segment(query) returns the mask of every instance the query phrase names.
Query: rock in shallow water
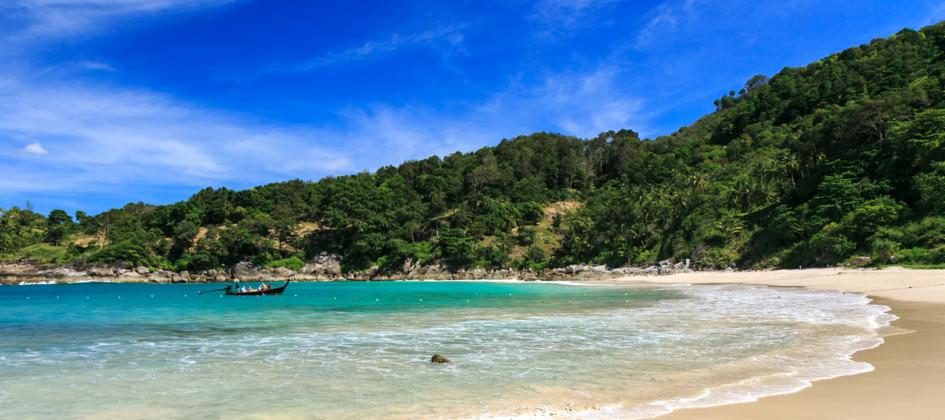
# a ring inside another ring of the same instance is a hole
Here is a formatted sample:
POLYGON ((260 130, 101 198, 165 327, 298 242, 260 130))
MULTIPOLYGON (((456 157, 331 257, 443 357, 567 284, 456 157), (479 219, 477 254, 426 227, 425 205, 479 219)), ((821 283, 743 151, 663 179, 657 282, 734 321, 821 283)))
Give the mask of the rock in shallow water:
POLYGON ((443 364, 452 363, 452 361, 445 357, 439 354, 434 354, 431 358, 431 363, 443 364))

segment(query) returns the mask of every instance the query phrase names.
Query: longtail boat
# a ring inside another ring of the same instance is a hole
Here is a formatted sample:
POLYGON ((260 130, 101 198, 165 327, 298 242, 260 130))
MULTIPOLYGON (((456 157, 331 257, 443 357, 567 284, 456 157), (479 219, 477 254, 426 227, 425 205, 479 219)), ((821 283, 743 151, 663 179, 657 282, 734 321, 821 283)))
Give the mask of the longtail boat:
POLYGON ((224 290, 226 295, 241 296, 275 295, 279 295, 283 293, 289 283, 289 280, 286 280, 284 284, 280 287, 276 287, 264 290, 258 290, 248 291, 242 292, 237 289, 235 289, 231 286, 229 286, 224 290))

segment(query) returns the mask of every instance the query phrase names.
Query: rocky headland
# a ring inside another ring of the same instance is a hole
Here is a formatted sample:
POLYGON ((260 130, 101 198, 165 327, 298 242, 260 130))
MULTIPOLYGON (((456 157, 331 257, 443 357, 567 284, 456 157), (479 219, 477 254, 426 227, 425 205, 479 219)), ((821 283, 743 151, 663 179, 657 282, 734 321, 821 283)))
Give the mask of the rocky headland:
POLYGON ((687 262, 662 261, 656 265, 644 267, 616 267, 576 265, 539 271, 506 269, 489 269, 479 268, 452 270, 440 265, 421 265, 408 261, 397 270, 382 270, 376 267, 367 270, 346 272, 342 270, 341 259, 336 255, 323 253, 311 259, 299 270, 292 270, 284 267, 272 268, 262 267, 245 260, 231 267, 198 272, 159 270, 153 270, 145 266, 131 267, 119 265, 45 265, 30 261, 23 261, 0 263, 0 284, 23 284, 101 282, 197 283, 240 281, 373 281, 396 280, 474 280, 500 279, 535 280, 599 280, 630 276, 659 276, 692 271, 687 262))

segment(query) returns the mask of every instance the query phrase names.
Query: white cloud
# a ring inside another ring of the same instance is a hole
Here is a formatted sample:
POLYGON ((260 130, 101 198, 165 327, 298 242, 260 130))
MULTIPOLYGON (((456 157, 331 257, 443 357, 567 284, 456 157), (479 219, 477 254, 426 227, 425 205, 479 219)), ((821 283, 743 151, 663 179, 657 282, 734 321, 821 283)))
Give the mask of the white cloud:
POLYGON ((673 0, 662 3, 652 10, 649 14, 646 22, 638 33, 636 39, 636 47, 645 47, 657 43, 665 36, 670 33, 675 31, 681 25, 688 25, 697 15, 696 0, 686 0, 680 1, 673 0))
POLYGON ((604 131, 630 128, 648 134, 647 120, 650 116, 644 109, 643 100, 621 88, 619 82, 621 74, 618 68, 606 65, 584 72, 548 74, 535 86, 513 87, 497 95, 482 108, 489 119, 508 120, 510 124, 582 137, 592 137, 604 131))
POLYGON ((546 84, 553 92, 556 104, 558 123, 566 133, 584 137, 592 137, 606 130, 625 128, 643 129, 643 100, 621 92, 617 85, 618 74, 615 69, 605 67, 588 74, 581 74, 568 78, 552 78, 546 84))
POLYGON ((8 80, 0 83, 0 138, 38 140, 23 150, 39 155, 46 150, 41 144, 52 146, 57 151, 44 159, 45 166, 39 166, 14 154, 0 155, 0 161, 8 162, 22 178, 39 182, 9 182, 0 184, 0 189, 45 190, 94 189, 103 190, 115 183, 200 186, 251 182, 258 183, 298 176, 312 178, 349 168, 351 162, 347 155, 318 146, 319 133, 310 129, 267 125, 248 118, 185 104, 154 93, 113 88, 19 83, 8 80))
MULTIPOLYGON (((606 65, 586 72, 547 74, 528 84, 511 84, 497 93, 442 109, 431 106, 371 104, 342 110, 336 121, 314 126, 271 124, 246 115, 199 106, 147 90, 57 81, 55 73, 32 75, 28 69, 16 71, 0 68, 0 143, 11 142, 19 147, 0 147, 0 173, 18 175, 0 178, 0 196, 47 193, 68 196, 90 192, 116 196, 152 188, 196 189, 207 185, 241 187, 294 178, 316 179, 326 175, 342 174, 434 155, 443 155, 494 144, 500 139, 539 130, 590 137, 608 129, 631 128, 645 131, 643 102, 620 89, 618 69, 606 65), (53 150, 41 159, 23 154, 44 152, 53 150)), ((0 43, 10 39, 46 41, 94 30, 111 20, 226 3, 212 0, 34 0, 1 7, 29 17, 25 26, 0 32, 0 43)), ((463 53, 463 26, 445 26, 412 33, 389 35, 349 48, 317 56, 281 71, 303 72, 336 64, 380 59, 407 48, 432 48, 447 54, 463 53)), ((596 8, 597 2, 546 4, 579 14, 596 8)), ((114 71, 108 63, 99 61, 80 61, 69 64, 94 71, 114 71)))
POLYGON ((617 3, 617 0, 543 0, 535 3, 530 20, 539 24, 538 37, 543 39, 556 38, 584 28, 605 26, 612 23, 606 19, 602 19, 599 15, 607 6, 617 3))
POLYGON ((49 152, 38 142, 34 142, 24 147, 24 151, 31 154, 40 155, 45 155, 49 152))
POLYGON ((501 139, 538 131, 547 131, 582 137, 592 137, 604 131, 628 128, 638 131, 645 135, 651 134, 647 122, 651 115, 644 108, 643 100, 628 93, 619 86, 620 73, 615 67, 604 66, 586 72, 551 74, 541 77, 537 84, 519 85, 514 84, 483 100, 464 104, 456 111, 450 112, 427 107, 410 106, 397 108, 381 105, 346 110, 343 114, 345 128, 331 135, 342 141, 351 152, 357 169, 373 169, 386 164, 397 164, 405 160, 423 158, 433 155, 444 155, 459 151, 470 151, 483 146, 493 146, 501 139))
POLYGON ((547 131, 582 137, 592 137, 604 131, 628 128, 638 131, 645 135, 652 134, 647 122, 652 115, 644 109, 643 100, 627 92, 619 86, 620 72, 615 67, 603 66, 587 72, 548 74, 535 83, 526 85, 514 84, 483 100, 461 104, 457 110, 446 111, 430 107, 410 106, 397 108, 381 105, 346 110, 343 114, 344 129, 333 132, 331 136, 342 141, 351 153, 357 169, 373 169, 386 164, 397 164, 405 160, 423 158, 433 155, 444 155, 458 151, 470 151, 483 146, 493 146, 501 139, 538 131, 547 131))
POLYGON ((464 38, 462 26, 453 26, 437 27, 418 32, 405 34, 395 33, 388 36, 366 42, 356 47, 315 56, 293 65, 271 68, 263 72, 278 73, 300 73, 312 71, 321 68, 345 63, 375 60, 391 55, 403 49, 421 47, 434 48, 448 55, 462 51, 462 45, 464 38))
POLYGON ((209 185, 248 186, 292 178, 315 179, 332 174, 345 174, 432 155, 443 155, 494 144, 500 139, 539 130, 589 137, 610 129, 629 128, 645 131, 647 118, 642 101, 623 92, 618 86, 619 72, 607 66, 590 72, 546 75, 537 85, 513 86, 482 101, 468 103, 450 111, 423 106, 390 107, 385 104, 346 109, 333 126, 292 126, 267 124, 246 116, 191 105, 151 92, 96 86, 37 84, 0 79, 0 139, 27 139, 55 150, 40 162, 0 150, 0 172, 20 174, 16 179, 0 180, 0 193, 76 192, 87 191, 107 192, 131 185, 144 185, 200 188, 209 185))
POLYGON ((382 165, 396 165, 406 160, 419 159, 435 155, 443 156, 458 151, 469 151, 485 145, 493 145, 504 136, 521 133, 510 130, 509 121, 505 119, 489 120, 486 114, 468 109, 455 115, 448 115, 438 110, 426 107, 405 107, 397 108, 383 105, 345 110, 342 116, 346 127, 335 135, 353 152, 359 169, 373 170, 382 165))
POLYGON ((81 60, 76 63, 77 66, 83 69, 96 71, 100 71, 113 72, 117 70, 114 67, 107 63, 98 61, 86 60, 81 60))
POLYGON ((187 11, 234 2, 236 0, 14 0, 10 3, 0 4, 0 8, 8 17, 10 24, 6 31, 0 30, 6 43, 62 38, 107 27, 106 22, 140 16, 161 13, 187 11))

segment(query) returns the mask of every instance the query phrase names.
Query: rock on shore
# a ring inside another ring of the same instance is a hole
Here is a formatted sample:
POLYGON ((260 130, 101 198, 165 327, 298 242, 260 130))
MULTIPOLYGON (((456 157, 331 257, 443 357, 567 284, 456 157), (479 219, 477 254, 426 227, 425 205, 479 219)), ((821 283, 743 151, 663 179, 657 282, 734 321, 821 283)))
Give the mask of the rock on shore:
POLYGON ((274 268, 260 267, 248 261, 241 262, 227 269, 215 269, 194 273, 183 271, 153 270, 147 267, 123 267, 115 265, 73 266, 49 266, 27 261, 0 263, 0 284, 13 284, 55 281, 61 283, 86 281, 122 282, 181 283, 225 282, 233 280, 246 281, 280 281, 284 280, 301 281, 325 281, 344 280, 361 281, 384 280, 477 280, 500 279, 537 280, 600 280, 628 276, 656 276, 691 271, 687 262, 662 261, 657 265, 646 267, 627 267, 609 268, 604 266, 575 265, 541 271, 479 268, 451 270, 439 265, 420 265, 408 260, 397 270, 385 270, 375 267, 362 271, 342 272, 340 256, 323 252, 311 259, 297 272, 284 267, 274 268))

